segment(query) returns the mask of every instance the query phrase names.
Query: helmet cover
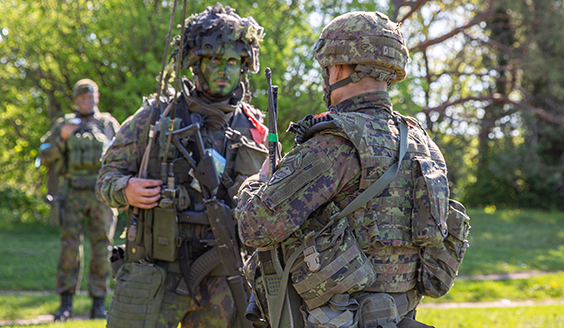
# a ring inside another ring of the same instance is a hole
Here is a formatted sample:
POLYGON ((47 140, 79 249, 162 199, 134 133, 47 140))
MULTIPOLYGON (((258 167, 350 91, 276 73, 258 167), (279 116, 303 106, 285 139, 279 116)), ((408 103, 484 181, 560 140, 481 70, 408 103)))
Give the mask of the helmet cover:
MULTIPOLYGON (((212 7, 208 7, 201 13, 192 15, 185 20, 185 30, 182 69, 194 66, 198 63, 201 57, 211 57, 220 56, 241 59, 243 73, 250 72, 256 74, 259 70, 259 42, 263 40, 265 30, 251 17, 242 18, 236 14, 234 9, 228 6, 224 7, 219 3, 212 7)), ((177 47, 173 52, 173 56, 178 55, 181 36, 179 35, 174 38, 173 45, 177 47)))
POLYGON ((75 84, 73 88, 72 98, 74 98, 79 95, 89 92, 94 92, 92 93, 98 92, 98 87, 96 83, 93 80, 89 79, 82 79, 75 83, 75 84))
POLYGON ((385 15, 379 12, 367 12, 360 11, 344 14, 334 19, 324 28, 314 48, 315 56, 321 67, 325 67, 333 65, 341 65, 358 64, 368 66, 378 66, 388 68, 394 71, 397 75, 391 81, 390 85, 402 81, 406 75, 405 68, 409 55, 402 32, 399 29, 400 24, 393 22, 385 15))

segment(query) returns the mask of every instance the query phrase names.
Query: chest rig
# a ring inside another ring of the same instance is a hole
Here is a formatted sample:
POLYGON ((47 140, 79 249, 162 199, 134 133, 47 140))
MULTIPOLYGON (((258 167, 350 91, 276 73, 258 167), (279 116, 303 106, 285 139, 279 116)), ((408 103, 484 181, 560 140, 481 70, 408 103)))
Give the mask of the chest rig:
MULTIPOLYGON (((101 166, 101 157, 104 150, 108 145, 114 131, 107 131, 107 122, 102 114, 97 113, 92 116, 81 119, 77 130, 67 141, 67 149, 65 157, 67 171, 65 175, 72 187, 81 189, 84 188, 94 188, 98 172, 101 166)), ((76 114, 65 115, 65 122, 76 118, 76 114)))
MULTIPOLYGON (((366 291, 395 293, 405 292, 413 288, 417 281, 420 247, 429 246, 436 246, 441 243, 447 234, 446 220, 448 209, 448 185, 446 175, 446 166, 439 150, 429 140, 425 132, 413 118, 400 116, 408 125, 407 152, 400 164, 397 175, 391 183, 363 206, 347 217, 348 221, 363 251, 371 261, 377 274, 375 281, 366 291)), ((390 166, 397 161, 399 150, 399 114, 388 110, 381 110, 370 116, 359 112, 328 113, 321 116, 309 118, 310 123, 300 124, 311 127, 300 130, 296 137, 296 143, 302 143, 317 133, 329 133, 339 135, 351 141, 358 152, 360 158, 361 174, 358 194, 361 193, 377 181, 390 166)))

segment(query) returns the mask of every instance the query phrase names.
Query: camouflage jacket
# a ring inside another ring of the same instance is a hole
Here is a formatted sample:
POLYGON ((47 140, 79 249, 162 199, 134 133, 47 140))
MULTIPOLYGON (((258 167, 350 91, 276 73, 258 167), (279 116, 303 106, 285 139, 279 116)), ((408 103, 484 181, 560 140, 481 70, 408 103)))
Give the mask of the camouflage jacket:
MULTIPOLYGON (((100 165, 96 165, 89 169, 73 170, 68 167, 68 162, 72 155, 68 145, 71 140, 63 141, 61 137, 61 128, 73 118, 80 118, 81 122, 78 129, 75 133, 75 136, 86 130, 90 130, 95 129, 98 133, 102 133, 105 137, 104 139, 108 141, 105 146, 109 146, 109 142, 113 139, 120 127, 119 122, 108 113, 101 113, 96 106, 93 115, 85 116, 78 113, 68 114, 58 119, 51 129, 41 139, 42 145, 39 154, 42 165, 51 166, 60 163, 57 174, 66 178, 71 178, 71 175, 80 176, 78 179, 89 179, 95 181, 100 165)), ((93 183, 90 187, 94 187, 93 183)))
MULTIPOLYGON (((284 250, 297 241, 304 244, 306 235, 312 231, 317 231, 328 222, 327 210, 337 208, 342 210, 355 198, 381 177, 399 159, 400 125, 402 120, 407 123, 407 151, 401 162, 396 176, 383 190, 347 217, 349 225, 359 246, 372 264, 376 276, 371 285, 362 289, 371 292, 400 293, 416 290, 419 296, 441 297, 449 291, 468 246, 469 219, 462 204, 450 199, 445 161, 440 151, 416 119, 393 112, 388 94, 384 92, 372 92, 352 97, 338 104, 335 111, 327 114, 331 121, 323 122, 313 120, 312 128, 305 119, 299 125, 308 128, 307 132, 297 129, 296 146, 281 161, 275 174, 269 179, 256 175, 246 180, 239 192, 239 202, 235 213, 242 241, 248 246, 265 247, 281 243, 286 261, 291 254, 284 250)), ((291 273, 294 286, 307 276, 307 271, 291 273)), ((418 295, 409 308, 415 307, 419 300, 418 295)))
MULTIPOLYGON (((243 181, 249 176, 257 173, 268 153, 265 143, 267 130, 262 124, 263 118, 262 113, 250 105, 239 100, 232 105, 218 103, 210 104, 198 97, 186 96, 186 92, 180 97, 175 120, 175 131, 198 121, 205 148, 213 149, 227 159, 224 178, 217 196, 229 203, 243 181), (227 141, 234 136, 241 139, 227 141), (228 141, 232 144, 227 147, 228 141)), ((97 196, 110 207, 122 207, 128 205, 124 191, 130 177, 137 176, 148 137, 149 122, 155 101, 154 97, 145 99, 141 108, 124 122, 113 143, 105 153, 96 188, 97 196)), ((150 155, 148 178, 161 180, 160 169, 165 141, 164 134, 169 121, 163 120, 162 129, 155 138, 155 142, 150 155)), ((191 184, 192 179, 189 175, 189 168, 175 165, 176 183, 187 188, 191 198, 197 197, 198 193, 191 184)), ((182 157, 172 144, 168 161, 182 157)), ((161 108, 165 107, 169 100, 163 97, 161 108)))

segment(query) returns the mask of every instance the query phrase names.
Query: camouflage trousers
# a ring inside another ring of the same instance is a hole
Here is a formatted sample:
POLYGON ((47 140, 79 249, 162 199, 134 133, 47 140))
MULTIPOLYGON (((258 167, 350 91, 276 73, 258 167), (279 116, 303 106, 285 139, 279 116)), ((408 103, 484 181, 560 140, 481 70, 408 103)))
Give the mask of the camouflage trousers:
POLYGON ((64 204, 60 235, 61 241, 61 251, 58 265, 56 291, 60 294, 67 291, 74 295, 79 288, 82 274, 81 263, 84 257, 82 243, 84 239, 84 233, 87 232, 89 237, 91 254, 89 266, 88 290, 91 297, 105 297, 108 288, 109 266, 109 250, 113 237, 117 220, 116 215, 109 207, 97 200, 94 190, 86 189, 72 189, 68 191, 64 204))
POLYGON ((233 298, 227 281, 227 277, 223 276, 207 276, 202 284, 208 287, 193 292, 200 305, 195 304, 191 297, 178 294, 175 291, 182 276, 178 273, 167 272, 166 287, 157 322, 156 328, 176 328, 180 322, 182 328, 213 327, 221 327, 225 328, 240 327, 236 318, 236 311, 233 298))

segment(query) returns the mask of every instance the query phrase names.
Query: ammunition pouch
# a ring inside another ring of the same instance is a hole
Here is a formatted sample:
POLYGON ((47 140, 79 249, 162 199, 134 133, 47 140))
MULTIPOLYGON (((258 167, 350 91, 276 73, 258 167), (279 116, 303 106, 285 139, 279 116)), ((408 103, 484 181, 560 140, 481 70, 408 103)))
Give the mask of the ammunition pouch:
POLYGON ((448 233, 447 225, 446 221, 448 213, 448 189, 444 190, 448 185, 446 174, 440 169, 434 161, 428 158, 416 157, 413 160, 413 175, 416 176, 413 194, 413 204, 411 234, 414 245, 419 247, 424 246, 436 246, 441 244, 448 233))
POLYGON ((107 328, 134 328, 143 327, 148 328, 156 326, 157 318, 164 295, 166 272, 163 268, 155 265, 129 262, 124 264, 116 275, 116 282, 114 295, 112 299, 107 318, 107 328))
POLYGON ((99 169, 101 166, 101 156, 105 146, 109 141, 102 131, 97 127, 81 131, 78 131, 67 140, 68 158, 68 167, 70 172, 77 170, 88 170, 99 169))
POLYGON ((152 209, 153 219, 153 231, 152 236, 153 240, 152 245, 152 258, 155 260, 162 260, 172 262, 176 260, 177 258, 179 244, 177 241, 179 234, 178 222, 176 210, 173 208, 170 209, 166 208, 156 207, 152 209))
POLYGON ((420 294, 434 298, 438 298, 446 294, 452 286, 459 267, 463 260, 464 255, 468 245, 467 236, 470 228, 468 215, 467 217, 464 206, 458 202, 451 199, 449 200, 450 210, 447 218, 448 234, 443 243, 434 247, 425 247, 420 250, 420 259, 421 265, 416 286, 420 294))
MULTIPOLYGON (((327 225, 321 229, 314 227, 311 219, 290 238, 282 244, 287 264, 292 265, 290 270, 292 283, 297 292, 303 299, 308 309, 316 308, 327 304, 334 294, 353 293, 361 290, 371 285, 377 276, 372 264, 363 252, 349 226, 347 218, 343 217, 337 221, 331 219, 327 225), (290 264, 289 257, 299 249, 303 249, 294 264, 290 264)), ((330 217, 340 212, 334 203, 330 203, 324 210, 321 216, 330 217)))

